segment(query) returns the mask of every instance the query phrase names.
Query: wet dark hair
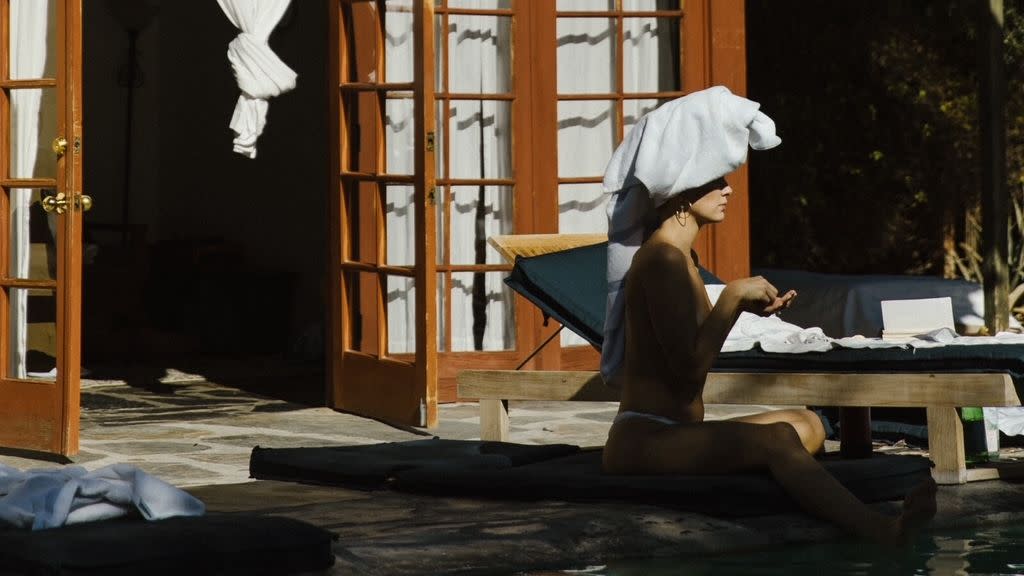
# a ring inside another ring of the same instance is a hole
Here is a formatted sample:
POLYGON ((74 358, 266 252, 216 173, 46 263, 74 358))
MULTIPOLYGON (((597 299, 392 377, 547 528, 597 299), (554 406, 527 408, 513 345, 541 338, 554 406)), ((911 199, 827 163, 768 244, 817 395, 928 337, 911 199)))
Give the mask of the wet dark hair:
POLYGON ((683 201, 691 205, 713 190, 725 188, 729 185, 723 176, 700 186, 686 190, 657 207, 651 207, 644 222, 644 242, 650 237, 667 218, 674 216, 677 208, 674 208, 678 202, 683 201))

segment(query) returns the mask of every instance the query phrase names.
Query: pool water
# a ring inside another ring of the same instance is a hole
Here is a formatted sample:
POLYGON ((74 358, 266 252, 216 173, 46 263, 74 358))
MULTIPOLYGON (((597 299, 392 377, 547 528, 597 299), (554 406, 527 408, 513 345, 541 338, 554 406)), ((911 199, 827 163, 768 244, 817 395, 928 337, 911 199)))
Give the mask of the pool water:
POLYGON ((922 533, 913 544, 902 548, 890 549, 852 539, 802 546, 789 546, 766 551, 741 554, 732 554, 703 558, 628 560, 563 572, 582 576, 739 575, 808 575, 826 574, 830 576, 861 575, 1024 575, 1024 526, 996 526, 952 532, 922 533))

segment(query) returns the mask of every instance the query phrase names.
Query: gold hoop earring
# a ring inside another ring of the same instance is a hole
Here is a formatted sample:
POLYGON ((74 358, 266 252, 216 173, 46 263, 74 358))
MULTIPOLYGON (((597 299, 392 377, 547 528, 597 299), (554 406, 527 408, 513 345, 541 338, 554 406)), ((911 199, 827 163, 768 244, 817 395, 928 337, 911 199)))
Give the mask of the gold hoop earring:
POLYGON ((689 205, 682 205, 675 213, 675 218, 677 222, 680 226, 685 228, 687 224, 689 215, 688 211, 689 209, 689 205))

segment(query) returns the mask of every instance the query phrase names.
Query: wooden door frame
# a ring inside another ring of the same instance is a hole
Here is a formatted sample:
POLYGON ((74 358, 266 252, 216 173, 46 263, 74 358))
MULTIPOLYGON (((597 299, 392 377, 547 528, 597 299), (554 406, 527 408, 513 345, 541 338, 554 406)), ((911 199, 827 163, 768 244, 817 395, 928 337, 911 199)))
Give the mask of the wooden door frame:
POLYGON ((414 6, 414 29, 416 36, 413 61, 419 63, 414 74, 414 116, 416 120, 415 137, 415 186, 420 195, 414 197, 416 234, 415 249, 415 260, 417 264, 416 295, 417 324, 416 329, 416 353, 418 361, 423 362, 422 369, 416 372, 417 387, 425 391, 424 421, 422 425, 434 428, 437 424, 438 382, 437 310, 436 237, 436 179, 435 140, 436 128, 434 88, 435 47, 433 3, 417 2, 414 6), (416 22, 422 23, 417 30, 416 22))
POLYGON ((63 244, 63 250, 58 250, 57 274, 57 385, 63 395, 61 403, 61 455, 77 454, 79 446, 80 407, 81 328, 83 208, 81 203, 84 163, 82 90, 83 25, 82 18, 83 0, 64 0, 67 9, 62 27, 58 16, 58 28, 63 30, 63 46, 58 46, 58 54, 64 54, 64 66, 58 72, 58 85, 64 85, 64 90, 58 94, 58 108, 61 118, 58 124, 58 133, 66 135, 70 148, 62 161, 69 165, 58 171, 58 178, 66 178, 63 188, 74 204, 63 214, 63 238, 59 233, 57 241, 63 244))
MULTIPOLYGON (((0 66, 0 123, 9 123, 10 113, 9 89, 48 88, 56 89, 57 133, 69 141, 67 152, 56 161, 56 178, 11 178, 9 173, 11 153, 9 138, 0 138, 0 183, 6 191, 0 195, 0 236, 9 242, 11 229, 9 193, 11 189, 54 188, 71 199, 68 209, 59 219, 57 230, 57 277, 56 281, 10 278, 10 250, 0 251, 0 349, 0 384, 14 400, 0 408, 0 418, 3 422, 3 443, 5 447, 70 456, 79 451, 80 394, 81 248, 82 216, 81 208, 83 149, 81 70, 82 66, 82 0, 58 0, 56 4, 56 74, 54 79, 10 80, 9 53, 0 66), (54 291, 57 329, 56 380, 11 378, 10 372, 10 301, 8 294, 11 289, 38 289, 54 291)), ((7 47, 10 43, 10 18, 9 1, 3 0, 0 4, 0 45, 7 47)))
POLYGON ((328 333, 327 400, 331 406, 403 424, 432 427, 437 425, 436 275, 435 271, 434 155, 432 142, 435 124, 433 102, 433 4, 421 1, 413 3, 414 75, 413 82, 389 83, 384 76, 384 16, 386 7, 383 0, 328 0, 328 104, 331 187, 328 193, 328 333), (412 176, 389 174, 381 150, 385 142, 381 108, 389 93, 411 92, 414 102, 415 133, 414 138, 415 169, 412 176), (416 234, 413 267, 392 265, 386 261, 386 221, 382 199, 389 184, 414 186, 415 230, 430 230, 430 234, 416 234), (387 311, 383 298, 387 277, 413 277, 416 289, 416 350, 414 355, 391 354, 387 349, 387 311), (374 163, 371 171, 349 165, 351 141, 345 97, 373 93, 374 109, 371 121, 375 133, 374 150, 365 150, 374 163), (346 77, 352 59, 346 47, 354 44, 347 19, 367 16, 355 7, 374 5, 373 82, 346 77), (374 328, 374 345, 368 353, 352 349, 350 326, 353 321, 348 304, 348 281, 344 274, 374 275, 369 285, 375 297, 359 300, 358 309, 365 310, 374 328), (361 237, 374 240, 372 259, 353 258, 346 222, 368 222, 372 225, 358 228, 361 237), (359 193, 364 184, 373 188, 374 209, 353 215, 348 213, 346 195, 359 193))

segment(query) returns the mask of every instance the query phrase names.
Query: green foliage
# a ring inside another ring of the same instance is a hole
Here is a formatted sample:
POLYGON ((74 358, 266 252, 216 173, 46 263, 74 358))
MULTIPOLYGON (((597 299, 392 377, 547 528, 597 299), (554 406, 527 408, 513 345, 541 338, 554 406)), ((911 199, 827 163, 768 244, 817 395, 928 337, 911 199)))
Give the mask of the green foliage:
MULTIPOLYGON (((980 167, 977 100, 979 52, 976 37, 976 0, 876 0, 868 2, 840 2, 797 0, 748 0, 748 92, 776 122, 784 145, 768 153, 751 155, 751 224, 753 265, 848 273, 942 273, 947 257, 944 241, 965 239, 966 214, 977 205, 980 167)), ((1024 0, 1006 0, 1006 37, 1008 185, 1020 195, 1024 174, 1024 0)))

